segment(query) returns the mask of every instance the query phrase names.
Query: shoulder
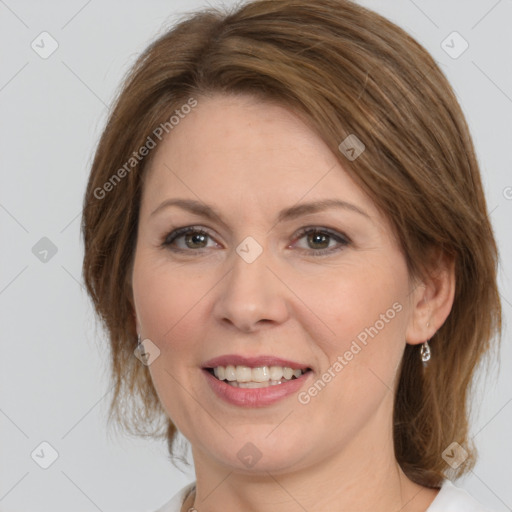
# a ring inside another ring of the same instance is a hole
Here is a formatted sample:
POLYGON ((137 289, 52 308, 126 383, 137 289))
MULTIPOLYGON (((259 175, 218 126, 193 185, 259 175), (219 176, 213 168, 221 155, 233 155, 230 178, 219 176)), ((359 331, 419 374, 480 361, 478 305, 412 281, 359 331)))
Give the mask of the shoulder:
POLYGON ((429 507, 426 512, 492 512, 477 501, 465 490, 456 486, 451 481, 446 480, 443 484, 439 493, 429 507))
POLYGON ((183 488, 176 494, 167 502, 159 508, 156 512, 180 512, 184 501, 187 495, 191 492, 195 485, 194 481, 183 488))

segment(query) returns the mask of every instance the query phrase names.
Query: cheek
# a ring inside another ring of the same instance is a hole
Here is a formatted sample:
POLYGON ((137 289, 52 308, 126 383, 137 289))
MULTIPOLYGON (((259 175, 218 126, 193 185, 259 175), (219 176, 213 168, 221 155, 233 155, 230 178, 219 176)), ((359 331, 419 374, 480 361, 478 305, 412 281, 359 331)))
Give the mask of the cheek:
POLYGON ((389 325, 394 324, 393 328, 403 328, 402 318, 405 307, 404 302, 407 295, 407 286, 406 275, 399 270, 388 266, 364 264, 359 266, 349 265, 331 272, 316 275, 314 280, 306 282, 298 280, 302 284, 296 288, 297 295, 304 298, 305 305, 310 305, 312 311, 330 330, 331 337, 334 343, 341 338, 353 337, 378 322, 377 329, 390 331, 389 325), (384 314, 385 328, 380 320, 384 314))
POLYGON ((197 272, 189 268, 185 269, 162 258, 141 250, 135 258, 132 282, 134 299, 137 315, 144 338, 148 338, 160 349, 160 355, 149 367, 152 380, 161 402, 168 415, 179 428, 185 428, 199 411, 190 412, 190 395, 184 389, 184 383, 190 382, 190 376, 195 375, 198 370, 198 346, 207 336, 207 325, 204 319, 207 294, 214 284, 214 280, 207 277, 204 272, 197 272))
MULTIPOLYGON (((408 290, 406 269, 399 260, 393 267, 384 263, 347 266, 338 272, 334 272, 329 276, 319 277, 307 291, 308 303, 321 322, 316 321, 316 325, 322 324, 324 328, 311 335, 323 354, 322 359, 327 368, 341 357, 346 361, 346 369, 357 371, 351 376, 360 384, 365 380, 375 380, 374 372, 388 385, 393 381, 405 344, 405 334, 407 322, 407 312, 406 301, 408 290)), ((301 289, 299 293, 306 293, 306 289, 301 289)))
MULTIPOLYGON (((343 425, 343 434, 349 437, 356 434, 385 405, 391 410, 393 386, 405 344, 406 306, 407 288, 402 274, 380 264, 375 266, 367 265, 359 269, 354 266, 345 272, 338 272, 335 280, 318 280, 309 288, 308 305, 328 327, 315 332, 311 329, 314 349, 322 366, 315 378, 324 381, 325 385, 316 380, 301 396, 301 403, 311 400, 304 410, 313 411, 310 415, 320 418, 334 429, 339 429, 339 425, 343 425)), ((312 328, 314 323, 313 314, 309 313, 312 328)), ((320 324, 316 319, 316 327, 320 324)))
POLYGON ((212 286, 207 276, 203 273, 194 271, 189 268, 185 269, 176 264, 170 264, 164 256, 145 253, 141 251, 134 262, 133 283, 133 292, 138 316, 141 323, 143 334, 157 343, 162 351, 171 350, 179 350, 184 341, 191 339, 189 332, 200 324, 191 320, 195 312, 200 309, 201 300, 212 286))

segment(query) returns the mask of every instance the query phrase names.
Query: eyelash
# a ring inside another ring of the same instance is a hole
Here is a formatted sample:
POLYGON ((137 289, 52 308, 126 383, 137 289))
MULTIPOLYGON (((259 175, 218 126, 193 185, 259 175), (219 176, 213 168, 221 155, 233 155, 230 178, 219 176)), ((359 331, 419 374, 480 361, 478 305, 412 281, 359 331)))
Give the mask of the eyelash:
MULTIPOLYGON (((335 240, 342 247, 338 247, 315 250, 316 249, 301 249, 316 257, 323 256, 338 251, 351 244, 351 240, 346 235, 331 230, 327 228, 311 227, 304 227, 294 236, 294 240, 299 240, 305 236, 312 234, 321 234, 326 235, 335 240)), ((186 226, 172 231, 165 236, 161 244, 162 247, 172 251, 182 253, 186 252, 191 253, 201 254, 205 248, 191 249, 182 249, 171 246, 179 238, 188 234, 196 234, 206 236, 213 240, 213 238, 209 233, 200 227, 194 226, 186 226)))

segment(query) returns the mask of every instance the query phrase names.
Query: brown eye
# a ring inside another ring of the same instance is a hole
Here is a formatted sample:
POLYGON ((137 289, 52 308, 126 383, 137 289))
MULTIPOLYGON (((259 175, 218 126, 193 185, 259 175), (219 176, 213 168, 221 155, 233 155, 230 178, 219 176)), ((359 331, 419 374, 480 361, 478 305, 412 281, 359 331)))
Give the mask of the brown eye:
POLYGON ((320 232, 314 232, 307 235, 307 240, 310 248, 315 249, 323 249, 328 248, 329 244, 331 240, 331 236, 328 234, 320 232))
POLYGON ((296 245, 300 249, 305 251, 314 256, 320 256, 335 252, 350 244, 350 240, 345 235, 323 228, 304 228, 298 235, 296 245), (305 244, 299 242, 305 239, 305 244))
POLYGON ((206 246, 208 235, 201 233, 190 233, 185 235, 184 239, 187 246, 192 249, 198 248, 202 248, 206 246))
POLYGON ((202 229, 190 226, 188 227, 180 228, 173 231, 166 236, 161 245, 171 250, 178 251, 188 251, 204 249, 212 246, 207 244, 211 241, 215 246, 216 244, 208 232, 202 229))

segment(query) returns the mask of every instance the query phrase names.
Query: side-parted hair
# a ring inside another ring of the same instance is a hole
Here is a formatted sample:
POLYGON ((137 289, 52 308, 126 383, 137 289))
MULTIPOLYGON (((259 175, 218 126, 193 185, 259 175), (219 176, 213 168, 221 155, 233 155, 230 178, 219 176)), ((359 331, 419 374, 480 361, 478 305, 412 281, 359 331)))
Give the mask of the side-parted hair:
POLYGON ((184 105, 200 109, 201 99, 213 94, 251 95, 263 101, 274 101, 295 111, 322 138, 346 170, 391 222, 412 277, 419 278, 427 273, 431 249, 440 250, 455 261, 456 291, 450 316, 430 341, 432 358, 423 372, 417 346, 406 345, 396 392, 394 412, 394 443, 396 459, 408 477, 422 485, 439 488, 444 478, 460 476, 474 467, 476 450, 469 437, 470 397, 474 374, 495 339, 497 347, 501 332, 501 308, 497 284, 498 252, 488 214, 477 159, 466 121, 449 82, 426 50, 402 29, 379 15, 347 0, 256 0, 226 11, 210 8, 190 14, 156 40, 140 56, 124 80, 96 150, 83 204, 82 231, 84 243, 83 277, 97 314, 109 335, 113 388, 109 417, 133 434, 165 436, 172 456, 177 432, 160 404, 147 368, 134 355, 136 340, 131 277, 144 172, 156 151, 151 148, 150 139, 157 146, 162 128, 172 136, 171 116, 180 114, 184 105), (441 454, 455 440, 470 454, 456 470, 451 471, 441 454), (355 160, 348 159, 338 147, 352 133, 365 144, 365 151, 355 160))

